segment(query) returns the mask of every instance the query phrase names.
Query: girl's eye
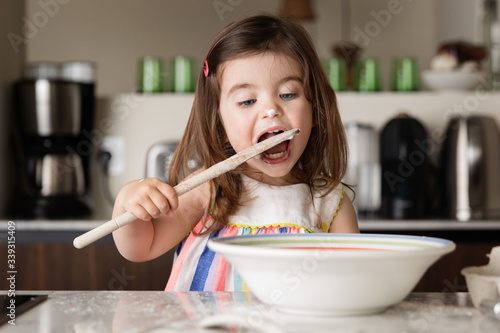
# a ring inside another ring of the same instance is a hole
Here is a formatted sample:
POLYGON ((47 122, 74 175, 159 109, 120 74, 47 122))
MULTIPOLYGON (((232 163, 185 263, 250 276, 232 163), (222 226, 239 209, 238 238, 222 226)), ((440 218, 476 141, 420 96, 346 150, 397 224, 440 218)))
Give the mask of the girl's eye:
POLYGON ((247 107, 252 106, 256 101, 256 99, 253 99, 244 101, 238 103, 238 106, 242 106, 247 107))
POLYGON ((295 96, 296 98, 296 94, 292 93, 287 93, 283 94, 280 94, 280 97, 285 100, 290 100, 294 98, 295 96))

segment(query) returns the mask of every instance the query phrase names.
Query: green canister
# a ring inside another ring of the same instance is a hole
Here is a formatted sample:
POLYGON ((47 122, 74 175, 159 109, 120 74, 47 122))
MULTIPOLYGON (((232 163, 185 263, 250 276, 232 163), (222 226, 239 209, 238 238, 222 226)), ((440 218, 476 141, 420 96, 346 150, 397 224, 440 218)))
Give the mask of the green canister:
POLYGON ((347 72, 345 59, 341 58, 330 58, 326 59, 323 59, 322 62, 323 67, 329 81, 332 87, 336 91, 345 91, 346 89, 347 72))
POLYGON ((392 91, 416 91, 419 89, 418 80, 418 67, 416 59, 409 57, 402 58, 393 59, 392 91))
POLYGON ((139 63, 138 86, 138 91, 144 93, 159 93, 164 91, 163 86, 163 63, 162 59, 148 56, 141 59, 139 63))
POLYGON ((171 60, 171 91, 180 93, 189 92, 194 92, 195 88, 194 71, 194 63, 192 59, 182 56, 178 56, 171 60))
POLYGON ((381 85, 380 64, 377 58, 367 58, 357 61, 355 68, 355 90, 362 92, 375 92, 381 90, 381 85))

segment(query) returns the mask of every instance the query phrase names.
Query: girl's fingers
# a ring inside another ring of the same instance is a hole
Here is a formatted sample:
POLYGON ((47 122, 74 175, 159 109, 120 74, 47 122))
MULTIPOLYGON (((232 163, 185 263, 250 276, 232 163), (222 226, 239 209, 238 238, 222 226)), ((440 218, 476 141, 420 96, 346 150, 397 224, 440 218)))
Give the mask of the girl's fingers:
POLYGON ((178 196, 174 189, 174 188, 167 184, 160 181, 157 185, 157 188, 166 199, 167 197, 168 201, 169 209, 173 210, 174 211, 177 209, 178 205, 178 196))
POLYGON ((151 219, 152 218, 157 218, 161 215, 161 211, 160 210, 152 200, 148 197, 148 200, 146 200, 143 202, 142 203, 143 208, 147 211, 151 219))
MULTIPOLYGON (((154 191, 149 194, 150 201, 151 200, 158 210, 159 214, 167 214, 170 209, 170 205, 168 199, 159 191, 154 191)), ((151 215, 155 218, 159 217, 157 216, 151 215)))
POLYGON ((127 211, 131 213, 139 219, 145 221, 149 221, 151 220, 151 216, 149 212, 142 206, 138 204, 131 206, 127 211))
POLYGON ((177 194, 171 186, 158 179, 152 178, 146 178, 136 182, 131 183, 130 194, 124 208, 138 218, 145 221, 149 221, 153 218, 158 218, 162 214, 173 215, 173 210, 177 209, 178 201, 177 194))
POLYGON ((124 206, 125 210, 133 214, 138 218, 145 221, 148 221, 155 216, 159 216, 160 213, 159 210, 149 196, 147 190, 140 190, 134 191, 134 195, 127 199, 124 206))
POLYGON ((152 218, 158 218, 162 214, 173 215, 173 211, 178 207, 178 198, 174 189, 169 185, 157 179, 149 178, 151 179, 143 179, 137 182, 131 183, 130 196, 126 202, 124 208, 133 214, 138 218, 142 220, 148 221, 152 218))

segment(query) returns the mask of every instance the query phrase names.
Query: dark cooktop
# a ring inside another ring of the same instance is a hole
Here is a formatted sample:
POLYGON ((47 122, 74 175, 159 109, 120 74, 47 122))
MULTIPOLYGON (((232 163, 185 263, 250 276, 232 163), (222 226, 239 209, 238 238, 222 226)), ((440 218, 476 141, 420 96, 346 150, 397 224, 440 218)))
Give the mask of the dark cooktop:
POLYGON ((13 317, 9 316, 11 313, 15 315, 15 319, 17 319, 19 315, 47 299, 47 295, 16 295, 10 296, 5 294, 0 296, 0 315, 1 313, 0 321, 0 325, 4 324, 11 320, 13 317), (11 305, 13 299, 15 302, 15 310, 11 305))

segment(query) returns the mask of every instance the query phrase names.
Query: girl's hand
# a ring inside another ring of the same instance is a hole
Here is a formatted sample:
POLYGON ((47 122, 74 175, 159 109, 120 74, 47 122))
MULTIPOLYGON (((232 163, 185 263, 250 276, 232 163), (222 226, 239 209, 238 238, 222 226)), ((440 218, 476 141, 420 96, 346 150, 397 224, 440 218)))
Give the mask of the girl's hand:
POLYGON ((178 195, 172 187, 156 178, 147 178, 127 183, 119 192, 115 205, 115 211, 117 214, 116 206, 120 205, 123 210, 131 213, 141 220, 147 221, 158 218, 163 214, 170 216, 174 216, 174 212, 178 206, 178 195))
POLYGON ((114 205, 113 214, 114 218, 128 211, 136 216, 137 220, 113 232, 113 238, 117 248, 123 257, 131 261, 140 262, 151 260, 170 250, 186 237, 193 228, 201 219, 205 213, 210 201, 210 191, 207 183, 197 187, 185 194, 180 198, 171 186, 157 179, 149 178, 128 183, 119 192, 114 205))

